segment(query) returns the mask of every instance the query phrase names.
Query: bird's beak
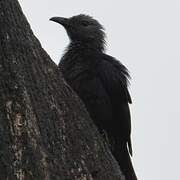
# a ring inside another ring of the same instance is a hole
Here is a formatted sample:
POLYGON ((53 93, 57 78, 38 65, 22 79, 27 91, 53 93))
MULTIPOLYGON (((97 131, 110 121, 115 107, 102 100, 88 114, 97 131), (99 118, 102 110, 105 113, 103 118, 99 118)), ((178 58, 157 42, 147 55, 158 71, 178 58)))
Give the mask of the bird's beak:
POLYGON ((60 24, 63 26, 68 26, 69 22, 68 23, 68 18, 60 17, 54 17, 50 18, 50 20, 60 24))

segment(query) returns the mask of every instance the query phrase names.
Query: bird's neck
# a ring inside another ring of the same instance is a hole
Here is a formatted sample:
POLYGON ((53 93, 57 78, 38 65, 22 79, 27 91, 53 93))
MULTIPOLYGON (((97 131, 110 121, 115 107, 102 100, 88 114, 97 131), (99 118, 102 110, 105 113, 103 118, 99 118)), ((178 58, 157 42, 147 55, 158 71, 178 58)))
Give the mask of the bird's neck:
POLYGON ((88 51, 92 52, 103 53, 105 48, 104 49, 104 44, 100 42, 92 41, 84 41, 86 42, 78 41, 74 41, 70 42, 70 43, 68 48, 71 49, 76 49, 81 51, 90 52, 88 51))

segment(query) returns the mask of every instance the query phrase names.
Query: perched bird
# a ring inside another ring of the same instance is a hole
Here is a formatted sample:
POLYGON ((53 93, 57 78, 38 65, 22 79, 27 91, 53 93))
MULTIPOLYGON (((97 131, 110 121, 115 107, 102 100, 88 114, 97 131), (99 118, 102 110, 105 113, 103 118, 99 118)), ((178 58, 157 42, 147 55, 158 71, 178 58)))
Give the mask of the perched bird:
POLYGON ((128 89, 128 82, 130 77, 127 68, 120 62, 114 58, 104 53, 105 49, 105 35, 103 26, 98 21, 87 15, 79 14, 81 15, 74 16, 70 18, 56 17, 49 19, 60 24, 65 28, 70 39, 70 43, 65 52, 59 64, 59 66, 67 83, 71 86, 83 101, 91 117, 101 133, 105 131, 109 139, 113 139, 113 144, 112 153, 119 164, 127 180, 137 180, 131 161, 130 154, 132 155, 131 138, 130 139, 131 129, 131 125, 129 105, 131 102, 131 98, 128 89))

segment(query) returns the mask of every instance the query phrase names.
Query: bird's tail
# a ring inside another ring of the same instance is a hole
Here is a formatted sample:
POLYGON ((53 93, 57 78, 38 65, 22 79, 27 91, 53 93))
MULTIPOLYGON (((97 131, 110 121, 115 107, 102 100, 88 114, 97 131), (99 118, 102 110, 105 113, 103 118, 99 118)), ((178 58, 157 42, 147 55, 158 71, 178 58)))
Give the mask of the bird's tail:
POLYGON ((125 145, 119 144, 121 145, 117 144, 116 143, 113 154, 115 158, 118 162, 122 171, 125 176, 126 180, 137 180, 137 178, 132 164, 131 159, 126 143, 123 144, 125 145))

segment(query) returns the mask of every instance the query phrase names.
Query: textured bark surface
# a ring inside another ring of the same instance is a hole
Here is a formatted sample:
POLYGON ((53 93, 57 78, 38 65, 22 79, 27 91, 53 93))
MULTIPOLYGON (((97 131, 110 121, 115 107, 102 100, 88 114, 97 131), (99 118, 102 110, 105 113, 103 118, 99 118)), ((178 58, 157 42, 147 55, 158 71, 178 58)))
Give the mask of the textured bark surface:
POLYGON ((64 81, 57 67, 52 61, 33 34, 27 21, 22 12, 18 2, 15 0, 0 0, 0 180, 47 180, 91 180, 95 179, 100 180, 120 180, 124 179, 116 162, 113 158, 108 148, 103 142, 87 113, 83 105, 75 94, 64 81))

